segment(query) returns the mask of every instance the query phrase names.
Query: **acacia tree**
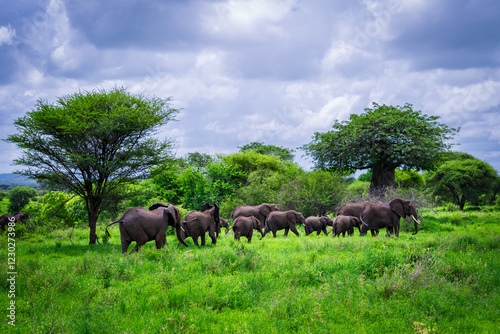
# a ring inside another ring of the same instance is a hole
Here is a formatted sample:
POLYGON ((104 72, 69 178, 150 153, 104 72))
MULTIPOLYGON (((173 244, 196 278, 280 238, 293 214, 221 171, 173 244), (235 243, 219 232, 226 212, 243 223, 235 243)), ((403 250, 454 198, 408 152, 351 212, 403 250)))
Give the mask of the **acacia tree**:
POLYGON ((109 91, 101 90, 89 92, 80 92, 60 98, 53 105, 39 100, 35 108, 14 122, 18 134, 8 136, 7 141, 17 144, 22 150, 22 157, 15 160, 15 164, 27 167, 17 173, 33 178, 42 183, 70 191, 83 198, 87 208, 90 233, 90 245, 97 241, 96 223, 104 202, 114 195, 120 186, 148 176, 152 167, 165 162, 171 154, 172 141, 166 139, 162 141, 151 137, 157 132, 159 127, 174 119, 177 109, 170 108, 170 98, 163 99, 130 94, 123 88, 115 88, 109 91))
POLYGON ((373 103, 373 108, 366 108, 362 115, 352 114, 349 121, 340 122, 336 120, 333 126, 333 130, 323 133, 316 132, 312 142, 303 146, 306 153, 314 159, 317 168, 339 170, 343 172, 351 173, 357 170, 368 169, 372 171, 370 192, 373 196, 378 192, 383 191, 388 187, 393 187, 395 183, 395 168, 422 170, 432 168, 439 153, 449 149, 452 145, 447 143, 459 130, 438 122, 439 117, 426 115, 419 111, 413 111, 411 103, 403 106, 389 106, 373 103))

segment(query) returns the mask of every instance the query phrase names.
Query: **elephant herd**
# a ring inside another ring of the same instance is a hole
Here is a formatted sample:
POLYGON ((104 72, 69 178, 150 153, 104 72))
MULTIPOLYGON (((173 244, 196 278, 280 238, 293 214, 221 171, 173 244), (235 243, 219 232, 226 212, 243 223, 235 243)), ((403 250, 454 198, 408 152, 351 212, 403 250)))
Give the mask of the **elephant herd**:
MULTIPOLYGON (((400 218, 412 217, 415 223, 415 235, 418 231, 418 222, 416 210, 411 201, 397 198, 387 203, 378 202, 346 203, 342 204, 337 211, 335 219, 326 216, 305 218, 300 212, 294 210, 282 211, 274 204, 263 203, 255 206, 244 205, 236 207, 230 215, 235 240, 239 240, 243 235, 251 243, 254 229, 261 234, 261 240, 270 231, 276 238, 276 232, 283 229, 285 238, 290 230, 299 237, 296 224, 304 225, 306 235, 313 233, 328 235, 327 226, 331 226, 333 237, 347 234, 353 236, 354 228, 358 228, 361 236, 366 235, 369 229, 373 237, 377 235, 380 229, 386 228, 388 238, 392 233, 399 237, 400 223, 400 218)), ((136 240, 136 244, 130 253, 138 251, 140 247, 149 241, 155 241, 157 250, 166 245, 166 232, 169 226, 175 231, 179 244, 188 247, 185 241, 186 237, 191 237, 195 245, 199 246, 198 239, 201 238, 201 246, 205 245, 207 231, 214 246, 223 226, 228 234, 229 228, 228 222, 219 216, 219 205, 204 204, 199 211, 190 211, 182 220, 179 210, 174 206, 170 204, 155 203, 147 209, 136 207, 128 209, 119 219, 109 224, 106 228, 106 235, 109 236, 108 227, 114 224, 119 224, 122 250, 122 254, 126 253, 131 242, 136 240)))

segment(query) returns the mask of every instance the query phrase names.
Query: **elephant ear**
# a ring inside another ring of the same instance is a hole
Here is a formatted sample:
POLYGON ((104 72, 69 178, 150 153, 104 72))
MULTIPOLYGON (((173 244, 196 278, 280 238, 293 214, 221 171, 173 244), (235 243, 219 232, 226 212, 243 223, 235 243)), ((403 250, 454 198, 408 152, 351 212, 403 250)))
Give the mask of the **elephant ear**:
POLYGON ((176 224, 180 224, 181 220, 181 215, 179 209, 171 204, 170 203, 167 207, 170 211, 174 217, 175 221, 176 224))
POLYGON ((355 227, 359 227, 360 225, 360 221, 357 217, 351 216, 350 218, 351 226, 355 227))
POLYGON ((403 200, 398 198, 394 198, 389 204, 389 205, 393 212, 394 212, 399 216, 404 218, 405 217, 405 213, 404 209, 403 200))
POLYGON ((217 203, 215 203, 213 209, 214 215, 214 219, 217 224, 221 223, 220 222, 219 207, 217 203))
POLYGON ((203 212, 209 210, 213 208, 210 204, 211 203, 207 203, 203 204, 200 208, 200 212, 203 212))
POLYGON ((328 221, 327 217, 323 216, 321 217, 320 218, 321 225, 322 223, 325 227, 326 226, 328 225, 328 221))
POLYGON ((163 215, 165 219, 166 217, 169 226, 176 226, 177 223, 175 215, 175 212, 173 211, 171 206, 166 206, 163 210, 163 215), (173 224, 170 224, 170 222, 173 222, 173 224))
POLYGON ((295 212, 293 211, 288 211, 287 214, 287 218, 295 224, 296 224, 298 219, 297 220, 297 216, 295 212))
POLYGON ((267 217, 271 211, 271 209, 269 205, 270 204, 261 204, 259 208, 259 212, 264 216, 267 217))
POLYGON ((153 204, 149 207, 149 209, 147 210, 152 211, 160 207, 167 207, 169 206, 162 203, 158 202, 157 202, 153 204))

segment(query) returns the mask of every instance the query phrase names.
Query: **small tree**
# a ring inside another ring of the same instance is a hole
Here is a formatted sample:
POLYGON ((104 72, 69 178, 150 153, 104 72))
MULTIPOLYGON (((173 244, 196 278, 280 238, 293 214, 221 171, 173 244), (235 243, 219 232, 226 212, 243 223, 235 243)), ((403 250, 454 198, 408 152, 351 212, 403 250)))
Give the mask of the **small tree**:
POLYGON ((20 211, 24 206, 30 202, 30 200, 38 195, 37 191, 33 188, 25 186, 18 186, 9 191, 7 198, 8 198, 10 203, 9 210, 13 213, 20 211))
POLYGON ((413 111, 411 103, 403 106, 387 106, 374 103, 372 108, 366 108, 365 113, 360 115, 352 114, 349 121, 342 122, 334 121, 333 130, 325 133, 315 133, 313 141, 302 148, 314 159, 317 168, 338 170, 349 173, 359 169, 368 169, 372 170, 370 193, 375 193, 395 185, 395 168, 423 170, 432 168, 439 153, 449 149, 452 145, 446 143, 458 130, 438 122, 439 117, 422 114, 421 111, 413 111))
POLYGON ((459 206, 460 210, 464 209, 466 201, 476 202, 481 194, 489 194, 498 176, 496 171, 488 164, 478 159, 456 159, 442 163, 437 169, 426 173, 427 185, 433 189, 434 195, 443 197, 451 200, 459 206))
POLYGON ((68 190, 78 195, 84 199, 86 206, 90 231, 90 245, 97 241, 96 223, 103 206, 103 202, 123 184, 143 178, 149 174, 152 167, 165 162, 170 155, 171 141, 167 140, 162 141, 152 138, 158 128, 172 120, 177 111, 169 107, 169 99, 131 95, 122 88, 114 88, 108 92, 104 90, 89 92, 80 92, 60 98, 53 105, 39 100, 35 109, 15 121, 15 126, 19 133, 8 137, 7 141, 17 144, 23 151, 23 156, 14 162, 28 168, 19 172, 40 182, 68 190))
POLYGON ((246 145, 239 147, 241 152, 253 151, 262 154, 269 155, 277 157, 281 160, 288 161, 292 162, 294 158, 293 150, 285 148, 272 145, 266 145, 262 143, 258 142, 252 142, 246 145))

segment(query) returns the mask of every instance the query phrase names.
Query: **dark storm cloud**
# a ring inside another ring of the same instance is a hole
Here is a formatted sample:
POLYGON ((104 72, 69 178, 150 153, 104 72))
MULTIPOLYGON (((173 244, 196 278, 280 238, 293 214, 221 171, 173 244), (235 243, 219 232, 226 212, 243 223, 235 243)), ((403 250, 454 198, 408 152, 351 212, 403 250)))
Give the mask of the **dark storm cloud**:
POLYGON ((392 43, 386 56, 391 57, 390 53, 395 53, 398 57, 409 59, 417 69, 443 68, 458 69, 473 67, 496 67, 500 65, 500 2, 493 0, 445 0, 443 1, 435 1, 427 5, 416 15, 409 13, 400 17, 395 17, 394 29, 398 31, 398 36, 392 43))
MULTIPOLYGON (((125 86, 130 92, 173 98, 173 107, 182 109, 177 122, 168 125, 158 136, 176 138, 178 156, 189 152, 228 153, 251 141, 295 148, 308 142, 315 131, 328 131, 335 120, 347 120, 351 113, 359 113, 376 102, 383 104, 402 105, 407 102, 427 114, 440 116, 442 122, 463 129, 455 141, 464 143, 462 148, 500 169, 500 84, 498 3, 492 0, 471 1, 391 0, 338 1, 324 0, 140 0, 19 0, 2 3, 0 13, 0 132, 11 134, 13 121, 34 107, 39 98, 53 103, 58 97, 78 91, 125 86)), ((11 145, 0 140, 0 149, 9 159, 0 163, 0 173, 14 169, 8 164, 20 153, 11 145)))
POLYGON ((176 50, 184 48, 192 48, 202 43, 200 36, 199 14, 210 1, 190 0, 163 1, 159 0, 153 1, 126 1, 72 0, 67 5, 68 15, 75 28, 83 32, 85 36, 90 42, 98 47, 107 48, 130 48, 128 47, 169 50, 176 50))

